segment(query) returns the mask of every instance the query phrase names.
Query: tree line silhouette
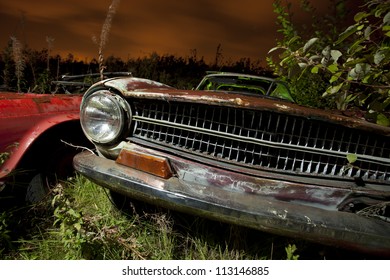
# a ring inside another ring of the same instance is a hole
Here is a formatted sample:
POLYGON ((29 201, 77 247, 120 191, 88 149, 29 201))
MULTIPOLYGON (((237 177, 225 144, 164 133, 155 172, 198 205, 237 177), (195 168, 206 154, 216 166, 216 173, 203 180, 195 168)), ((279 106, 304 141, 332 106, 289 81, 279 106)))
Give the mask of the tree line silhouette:
MULTIPOLYGON (((189 55, 184 57, 167 54, 161 55, 155 52, 143 57, 124 59, 112 55, 107 57, 104 61, 104 68, 105 72, 130 72, 137 77, 150 79, 161 82, 180 89, 190 89, 196 86, 207 71, 216 71, 235 72, 260 75, 265 76, 272 76, 272 72, 263 67, 260 60, 253 61, 249 58, 242 58, 235 61, 222 59, 220 47, 217 52, 215 61, 208 63, 203 57, 198 58, 196 50, 191 50, 189 55)), ((53 81, 59 81, 63 75, 77 75, 99 73, 100 67, 98 59, 93 59, 89 62, 77 59, 71 54, 64 58, 59 55, 50 55, 50 49, 35 50, 17 45, 11 40, 9 44, 0 55, 0 86, 2 91, 34 92, 35 93, 48 93, 53 92, 53 81)))

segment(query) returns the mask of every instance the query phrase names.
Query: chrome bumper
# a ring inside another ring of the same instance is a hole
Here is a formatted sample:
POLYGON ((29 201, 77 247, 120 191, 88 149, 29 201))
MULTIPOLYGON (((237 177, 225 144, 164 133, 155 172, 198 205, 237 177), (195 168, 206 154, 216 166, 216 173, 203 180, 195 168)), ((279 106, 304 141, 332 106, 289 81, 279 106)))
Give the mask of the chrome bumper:
MULTIPOLYGON (((74 157, 74 166, 76 170, 92 181, 104 187, 132 198, 141 200, 168 208, 229 223, 236 224, 275 234, 297 238, 301 238, 320 243, 381 255, 390 255, 390 223, 336 210, 325 209, 279 200, 273 197, 238 191, 216 186, 211 182, 206 186, 202 183, 197 183, 196 177, 200 174, 191 174, 189 167, 179 176, 164 179, 118 164, 114 161, 94 155, 89 152, 82 152, 74 157)), ((266 183, 267 179, 260 181, 266 183)))

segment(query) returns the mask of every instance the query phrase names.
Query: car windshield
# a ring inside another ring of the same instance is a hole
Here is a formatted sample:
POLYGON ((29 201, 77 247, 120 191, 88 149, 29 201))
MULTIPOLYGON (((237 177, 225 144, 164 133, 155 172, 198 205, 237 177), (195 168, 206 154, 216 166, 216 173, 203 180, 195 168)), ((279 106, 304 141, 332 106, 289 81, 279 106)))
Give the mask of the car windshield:
POLYGON ((205 77, 198 86, 196 90, 222 91, 226 91, 239 93, 261 95, 284 99, 285 100, 294 101, 290 94, 289 90, 282 82, 272 79, 260 78, 262 77, 231 75, 211 75, 205 77))

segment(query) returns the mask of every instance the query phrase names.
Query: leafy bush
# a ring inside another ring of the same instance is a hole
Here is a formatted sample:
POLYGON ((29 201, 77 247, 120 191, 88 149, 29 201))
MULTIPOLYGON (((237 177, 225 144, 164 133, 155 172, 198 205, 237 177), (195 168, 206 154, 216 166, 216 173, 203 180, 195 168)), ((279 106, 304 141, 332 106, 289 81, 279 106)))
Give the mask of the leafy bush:
MULTIPOLYGON (((354 23, 341 30, 327 27, 333 22, 344 14, 339 9, 335 17, 325 17, 325 29, 317 29, 313 34, 317 36, 306 39, 300 35, 290 20, 288 8, 281 5, 281 1, 276 1, 274 5, 284 38, 269 52, 281 51, 279 63, 275 63, 272 58, 268 59, 269 65, 289 82, 295 95, 303 95, 303 103, 307 103, 305 96, 312 94, 329 101, 333 106, 340 110, 346 110, 352 107, 356 107, 366 112, 365 117, 379 124, 389 126, 388 110, 390 103, 389 65, 390 61, 390 1, 368 0, 354 16, 354 23), (305 92, 299 91, 301 80, 306 80, 303 84, 315 84, 305 92)), ((307 1, 303 1, 307 9, 313 11, 307 1)), ((337 1, 341 4, 346 1, 337 1)), ((317 106, 321 107, 321 101, 317 106)))

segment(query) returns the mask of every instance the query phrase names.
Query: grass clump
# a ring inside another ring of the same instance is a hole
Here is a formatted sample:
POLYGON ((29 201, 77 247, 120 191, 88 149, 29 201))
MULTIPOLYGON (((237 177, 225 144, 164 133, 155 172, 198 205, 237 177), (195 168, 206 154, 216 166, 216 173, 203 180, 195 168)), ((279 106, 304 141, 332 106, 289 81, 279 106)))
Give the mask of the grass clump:
POLYGON ((39 203, 19 208, 7 209, 0 213, 0 259, 28 260, 32 259, 47 260, 87 259, 102 260, 121 260, 125 259, 136 260, 170 260, 174 259, 189 260, 236 260, 259 259, 304 259, 321 258, 326 254, 321 251, 323 246, 314 247, 305 242, 276 236, 245 228, 161 209, 145 212, 138 211, 131 213, 119 211, 112 204, 106 190, 81 176, 75 176, 67 181, 58 183, 47 198, 39 203))
POLYGON ((4 259, 96 259, 108 260, 129 259, 151 259, 158 260, 181 259, 256 259, 260 255, 245 252, 230 241, 233 237, 231 226, 186 215, 165 211, 130 215, 122 212, 113 207, 106 190, 80 176, 76 176, 65 182, 58 183, 52 190, 51 194, 46 200, 36 204, 16 209, 9 209, 0 215, 0 241, 3 245, 0 257, 4 259))
POLYGON ((135 220, 129 220, 112 207, 103 189, 78 176, 66 182, 59 183, 52 189, 52 195, 46 200, 34 205, 20 209, 13 209, 10 213, 19 218, 13 226, 15 234, 12 244, 7 250, 2 252, 2 258, 17 259, 130 259, 143 258, 133 231, 135 220))

